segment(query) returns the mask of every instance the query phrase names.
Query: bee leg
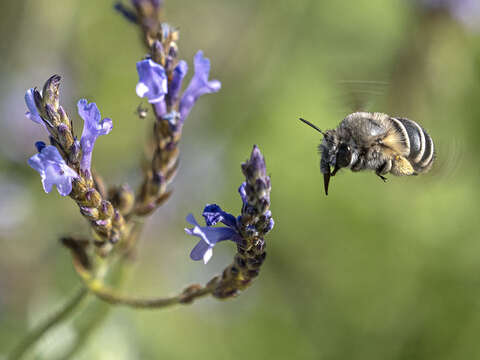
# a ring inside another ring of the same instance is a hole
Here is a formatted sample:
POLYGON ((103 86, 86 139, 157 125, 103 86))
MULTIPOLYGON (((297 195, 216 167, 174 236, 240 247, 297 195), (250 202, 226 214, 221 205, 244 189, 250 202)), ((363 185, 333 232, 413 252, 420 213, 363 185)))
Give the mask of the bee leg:
POLYGON ((394 161, 391 173, 397 176, 413 175, 416 173, 415 172, 409 160, 402 156, 395 156, 394 161))
POLYGON ((385 183, 387 180, 387 178, 383 176, 383 174, 387 174, 390 170, 392 166, 392 164, 391 160, 386 160, 376 171, 376 175, 382 179, 385 183))
POLYGON ((376 175, 380 177, 382 181, 383 180, 385 182, 387 182, 388 179, 380 174, 377 173, 376 175))

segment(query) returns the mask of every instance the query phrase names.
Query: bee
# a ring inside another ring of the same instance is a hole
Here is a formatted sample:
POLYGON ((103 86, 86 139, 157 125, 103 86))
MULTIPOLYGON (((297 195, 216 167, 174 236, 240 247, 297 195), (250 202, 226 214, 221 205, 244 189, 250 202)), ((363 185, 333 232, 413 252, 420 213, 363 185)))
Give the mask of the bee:
POLYGON ((433 141, 429 134, 417 123, 406 118, 397 118, 381 113, 355 112, 345 117, 336 129, 324 131, 301 117, 300 120, 315 129, 323 135, 323 139, 318 148, 321 155, 320 170, 324 177, 324 184, 325 194, 328 195, 330 177, 335 175, 341 168, 349 168, 353 171, 372 170, 384 181, 388 180, 384 175, 390 173, 397 176, 417 175, 429 171, 435 158, 433 141))

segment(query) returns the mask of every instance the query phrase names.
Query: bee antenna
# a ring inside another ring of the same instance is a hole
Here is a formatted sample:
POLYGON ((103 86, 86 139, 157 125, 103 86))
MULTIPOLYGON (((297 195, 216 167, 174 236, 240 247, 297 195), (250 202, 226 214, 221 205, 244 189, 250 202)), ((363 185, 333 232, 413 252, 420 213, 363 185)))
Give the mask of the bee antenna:
POLYGON ((302 118, 299 118, 299 120, 303 122, 319 132, 323 135, 326 136, 326 135, 323 131, 313 124, 306 120, 302 118))

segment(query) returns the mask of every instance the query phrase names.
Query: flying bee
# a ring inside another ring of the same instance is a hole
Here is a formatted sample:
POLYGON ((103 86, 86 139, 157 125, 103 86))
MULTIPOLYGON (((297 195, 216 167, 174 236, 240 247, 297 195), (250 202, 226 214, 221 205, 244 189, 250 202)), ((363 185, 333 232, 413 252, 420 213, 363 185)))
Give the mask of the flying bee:
POLYGON ((324 178, 324 188, 327 196, 330 179, 342 168, 349 168, 354 172, 364 170, 373 170, 384 181, 388 180, 383 176, 390 173, 396 176, 415 175, 427 172, 432 166, 434 159, 434 147, 433 140, 423 128, 414 121, 404 118, 395 118, 382 113, 356 112, 345 117, 336 129, 324 131, 301 117, 300 120, 318 131, 323 135, 323 139, 318 148, 321 155, 320 168, 324 178))

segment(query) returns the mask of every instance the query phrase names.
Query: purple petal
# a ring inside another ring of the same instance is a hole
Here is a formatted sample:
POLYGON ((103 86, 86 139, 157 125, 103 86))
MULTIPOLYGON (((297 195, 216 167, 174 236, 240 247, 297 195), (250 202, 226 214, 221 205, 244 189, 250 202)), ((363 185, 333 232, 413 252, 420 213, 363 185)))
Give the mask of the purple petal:
POLYGON ((208 204, 204 209, 203 214, 202 214, 204 218, 207 226, 212 226, 220 222, 232 228, 236 228, 236 219, 233 215, 223 211, 218 205, 214 204, 208 204))
POLYGON ((234 229, 227 227, 219 227, 215 228, 211 227, 203 227, 199 226, 192 214, 189 214, 186 219, 190 224, 194 225, 194 227, 190 229, 186 228, 185 232, 190 235, 199 237, 201 240, 192 251, 190 255, 193 260, 199 260, 203 258, 205 263, 207 263, 212 255, 212 248, 219 242, 227 240, 235 241, 237 233, 234 229))
POLYGON ((35 89, 31 88, 26 91, 25 96, 25 100, 27 107, 29 111, 24 114, 31 120, 41 125, 47 130, 46 126, 40 116, 36 107, 33 92, 34 94, 34 90, 35 89))
POLYGON ((188 71, 188 67, 187 63, 182 59, 174 69, 172 79, 168 86, 168 105, 170 106, 174 105, 178 101, 180 92, 182 85, 183 79, 188 71))
POLYGON ((46 146, 42 149, 40 153, 44 156, 45 160, 47 160, 52 163, 66 165, 65 161, 63 159, 60 154, 58 150, 55 146, 49 145, 51 146, 46 146))
MULTIPOLYGON (((45 167, 44 172, 44 176, 42 176, 42 184, 45 192, 48 193, 52 190, 53 185, 62 182, 60 171, 60 168, 54 164, 50 164, 50 165, 45 167)), ((57 186, 57 188, 60 193, 60 190, 57 186)))
POLYGON ((195 261, 198 261, 203 259, 205 264, 209 261, 213 254, 213 246, 208 245, 208 244, 201 240, 197 243, 197 244, 192 250, 190 254, 191 259, 195 261))
POLYGON ((210 60, 204 57, 202 51, 198 51, 194 58, 194 67, 195 73, 183 95, 179 107, 179 111, 181 116, 181 120, 184 121, 193 107, 198 98, 203 94, 212 93, 219 91, 221 87, 221 83, 217 80, 208 80, 210 69, 210 60))
POLYGON ((246 186, 246 182, 243 182, 238 189, 238 191, 241 197, 243 204, 245 204, 247 203, 246 186))
POLYGON ((55 146, 50 145, 42 148, 40 152, 31 157, 28 161, 29 165, 40 174, 43 187, 48 194, 52 189, 53 185, 56 185, 59 193, 63 196, 69 195, 72 190, 72 179, 77 178, 78 177, 77 173, 66 164, 55 146))
POLYGON ((214 246, 217 242, 232 239, 236 232, 235 230, 228 227, 210 227, 206 226, 206 227, 196 225, 191 229, 184 229, 190 235, 196 236, 201 238, 205 242, 210 245, 214 246))
POLYGON ((38 152, 40 152, 44 147, 45 149, 46 145, 43 141, 39 141, 35 142, 35 147, 36 147, 38 152))
POLYGON ((156 103, 163 100, 167 91, 167 77, 164 68, 150 59, 146 59, 136 63, 139 81, 136 87, 136 92, 139 97, 147 97, 150 103, 156 103))
POLYGON ((60 195, 65 196, 71 193, 72 189, 72 180, 69 178, 64 176, 59 178, 57 184, 56 182, 57 189, 60 195))
POLYGON ((80 142, 82 153, 82 157, 80 165, 81 171, 90 172, 92 153, 95 141, 99 136, 108 134, 113 128, 112 119, 106 118, 102 120, 101 117, 100 111, 95 103, 88 103, 86 99, 80 99, 77 104, 78 112, 84 121, 84 126, 80 142))
POLYGON ((193 215, 191 213, 187 215, 186 220, 188 223, 194 226, 200 226, 197 222, 193 215))
POLYGON ((270 218, 269 220, 269 224, 268 225, 265 229, 265 231, 264 229, 265 233, 271 231, 273 228, 275 223, 273 219, 274 218, 270 218))
POLYGON ((167 106, 165 100, 162 100, 153 104, 154 109, 156 117, 159 118, 163 118, 167 113, 167 106))

